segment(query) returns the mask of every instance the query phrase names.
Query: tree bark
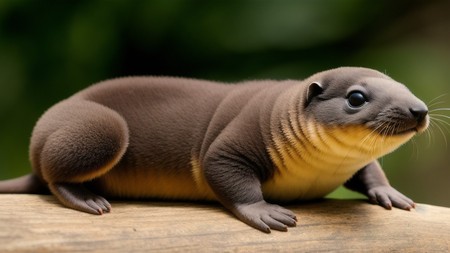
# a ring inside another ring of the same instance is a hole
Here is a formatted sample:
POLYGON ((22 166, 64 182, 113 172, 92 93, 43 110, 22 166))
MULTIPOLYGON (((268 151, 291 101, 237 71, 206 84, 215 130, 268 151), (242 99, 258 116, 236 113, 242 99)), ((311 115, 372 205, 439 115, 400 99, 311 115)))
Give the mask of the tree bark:
POLYGON ((285 206, 297 214, 298 224, 287 232, 274 231, 270 234, 265 234, 245 225, 216 203, 111 201, 113 212, 99 216, 83 213, 66 208, 59 204, 53 196, 43 195, 6 195, 0 195, 0 252, 175 252, 315 252, 319 251, 348 252, 450 252, 450 208, 419 204, 414 211, 387 210, 363 200, 326 200, 285 206))

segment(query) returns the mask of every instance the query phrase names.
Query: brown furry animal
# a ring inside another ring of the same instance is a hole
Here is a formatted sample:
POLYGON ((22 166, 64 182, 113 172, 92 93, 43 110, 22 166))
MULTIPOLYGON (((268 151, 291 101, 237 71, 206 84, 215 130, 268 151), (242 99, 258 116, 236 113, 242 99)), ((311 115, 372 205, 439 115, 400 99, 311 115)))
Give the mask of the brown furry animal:
POLYGON ((32 134, 30 152, 33 174, 0 183, 0 192, 35 192, 46 186, 67 207, 94 214, 110 211, 110 203, 98 195, 127 198, 144 198, 217 200, 244 222, 262 231, 283 230, 296 225, 296 217, 291 211, 265 201, 282 203, 291 201, 321 198, 343 184, 366 195, 373 201, 387 208, 396 207, 409 210, 415 203, 391 187, 376 159, 392 151, 428 127, 427 107, 404 86, 385 75, 370 69, 345 67, 322 72, 301 81, 251 81, 235 85, 231 85, 199 80, 163 77, 134 77, 109 80, 92 86, 53 106, 39 119, 32 134))

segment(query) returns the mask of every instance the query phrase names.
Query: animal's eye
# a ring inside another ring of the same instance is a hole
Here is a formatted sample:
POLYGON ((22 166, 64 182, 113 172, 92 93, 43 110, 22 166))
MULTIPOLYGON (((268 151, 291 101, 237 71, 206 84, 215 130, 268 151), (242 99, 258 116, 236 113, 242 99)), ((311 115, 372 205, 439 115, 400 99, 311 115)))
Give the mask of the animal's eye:
POLYGON ((356 108, 363 106, 367 101, 366 96, 365 98, 364 94, 359 91, 354 91, 349 94, 347 98, 348 103, 351 107, 356 108))

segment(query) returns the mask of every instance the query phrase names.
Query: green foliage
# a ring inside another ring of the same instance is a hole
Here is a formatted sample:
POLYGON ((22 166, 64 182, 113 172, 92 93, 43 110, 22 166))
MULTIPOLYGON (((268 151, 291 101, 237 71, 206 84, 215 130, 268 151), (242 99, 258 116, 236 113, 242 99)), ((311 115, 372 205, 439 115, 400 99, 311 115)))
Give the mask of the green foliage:
MULTIPOLYGON (((27 146, 34 123, 44 110, 56 102, 93 83, 108 78, 129 75, 174 75, 226 81, 234 81, 259 78, 286 79, 301 79, 315 72, 339 66, 349 65, 370 67, 385 72, 406 85, 426 102, 449 91, 450 69, 450 19, 447 13, 449 1, 368 1, 364 0, 244 1, 209 1, 167 0, 147 1, 91 0, 67 1, 2 0, 0 6, 0 178, 12 177, 28 172, 27 146)), ((435 126, 431 146, 426 136, 415 138, 415 144, 409 144, 382 161, 395 186, 418 201, 450 206, 450 200, 444 193, 449 191, 448 181, 450 177, 448 151, 441 132, 435 126)), ((435 107, 449 107, 449 96, 443 96, 435 107)))

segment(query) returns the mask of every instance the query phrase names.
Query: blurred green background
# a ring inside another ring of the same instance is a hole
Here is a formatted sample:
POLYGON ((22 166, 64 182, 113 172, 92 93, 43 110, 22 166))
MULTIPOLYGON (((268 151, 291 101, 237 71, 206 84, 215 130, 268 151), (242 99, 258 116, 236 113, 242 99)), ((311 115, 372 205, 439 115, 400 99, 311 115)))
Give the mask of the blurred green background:
MULTIPOLYGON (((36 120, 52 104, 97 81, 120 76, 137 75, 169 75, 202 78, 228 82, 252 79, 301 79, 322 70, 345 65, 371 67, 386 73, 406 85, 419 97, 428 102, 438 97, 431 109, 450 107, 450 1, 368 1, 361 0, 259 1, 198 1, 176 0, 142 1, 96 1, 92 0, 68 1, 1 0, 0 8, 0 179, 10 178, 29 172, 28 151, 29 136, 36 120)), ((450 149, 449 119, 435 115, 434 127, 430 128, 431 138, 424 133, 381 161, 394 187, 419 202, 450 207, 450 149)), ((355 197, 342 189, 332 194, 333 197, 355 197)), ((450 111, 434 111, 441 114, 450 116, 450 111)))

